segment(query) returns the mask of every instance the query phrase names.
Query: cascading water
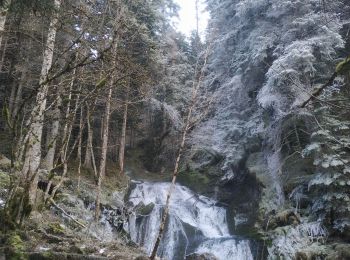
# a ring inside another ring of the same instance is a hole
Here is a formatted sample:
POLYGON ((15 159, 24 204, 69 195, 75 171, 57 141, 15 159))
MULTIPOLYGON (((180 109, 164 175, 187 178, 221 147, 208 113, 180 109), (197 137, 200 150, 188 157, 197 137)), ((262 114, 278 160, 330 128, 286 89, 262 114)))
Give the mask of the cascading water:
MULTIPOLYGON (((216 206, 216 201, 203 196, 199 196, 187 188, 179 185, 176 185, 171 197, 170 207, 167 227, 158 252, 159 256, 170 260, 183 259, 188 255, 194 253, 211 253, 221 260, 251 260, 253 257, 250 248, 249 241, 230 235, 226 219, 226 209, 221 207, 216 206)), ((132 191, 129 197, 129 201, 136 207, 142 205, 155 205, 148 215, 131 215, 129 221, 129 230, 132 240, 144 247, 149 254, 153 247, 158 231, 162 213, 170 183, 158 183, 144 182, 142 183, 136 183, 136 187, 132 191)))

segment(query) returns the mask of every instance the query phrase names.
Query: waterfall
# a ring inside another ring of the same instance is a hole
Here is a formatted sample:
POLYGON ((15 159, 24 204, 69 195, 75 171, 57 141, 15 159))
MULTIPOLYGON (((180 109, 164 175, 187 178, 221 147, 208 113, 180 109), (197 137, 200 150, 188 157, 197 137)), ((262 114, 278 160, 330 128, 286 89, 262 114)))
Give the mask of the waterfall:
MULTIPOLYGON (((183 259, 188 255, 194 253, 211 253, 221 260, 251 260, 253 258, 248 241, 230 235, 226 219, 226 209, 218 206, 215 200, 202 196, 196 194, 184 186, 176 185, 171 198, 168 222, 167 227, 158 252, 159 256, 171 260, 183 259)), ((162 210, 164 206, 170 183, 158 183, 145 182, 136 184, 129 197, 129 201, 135 208, 138 205, 155 205, 148 215, 131 215, 129 219, 129 231, 132 240, 142 246, 149 253, 151 252, 157 235, 161 218, 162 210)))

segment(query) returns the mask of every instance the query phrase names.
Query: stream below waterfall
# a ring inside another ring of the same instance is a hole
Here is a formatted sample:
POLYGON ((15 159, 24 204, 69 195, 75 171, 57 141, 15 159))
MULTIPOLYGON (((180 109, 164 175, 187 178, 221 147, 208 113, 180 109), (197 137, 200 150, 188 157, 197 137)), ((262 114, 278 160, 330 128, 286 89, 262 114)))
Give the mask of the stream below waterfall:
MULTIPOLYGON (((171 197, 169 215, 166 227, 158 253, 160 257, 170 260, 183 260, 188 255, 195 253, 209 253, 214 255, 221 260, 252 260, 253 256, 251 250, 251 246, 249 241, 230 234, 226 218, 226 209, 218 206, 215 200, 196 194, 189 189, 180 185, 176 185, 171 197)), ((129 201, 135 208, 141 205, 148 206, 150 209, 147 215, 138 215, 135 213, 130 216, 128 228, 132 240, 140 245, 149 253, 151 252, 158 232, 162 214, 170 184, 165 182, 134 182, 135 186, 129 196, 129 201)))

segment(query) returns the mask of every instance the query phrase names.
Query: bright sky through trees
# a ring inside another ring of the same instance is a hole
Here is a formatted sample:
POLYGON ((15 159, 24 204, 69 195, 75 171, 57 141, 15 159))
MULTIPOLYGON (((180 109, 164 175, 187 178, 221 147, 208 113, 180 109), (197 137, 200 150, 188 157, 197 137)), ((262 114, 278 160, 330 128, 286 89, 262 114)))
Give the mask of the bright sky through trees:
MULTIPOLYGON (((191 31, 196 29, 196 17, 195 0, 177 0, 174 2, 178 3, 181 8, 179 12, 179 19, 176 19, 177 28, 182 32, 188 36, 190 35, 191 31)), ((203 34, 206 28, 209 17, 209 15, 207 11, 206 13, 204 1, 200 0, 199 26, 199 27, 201 34, 203 34)))

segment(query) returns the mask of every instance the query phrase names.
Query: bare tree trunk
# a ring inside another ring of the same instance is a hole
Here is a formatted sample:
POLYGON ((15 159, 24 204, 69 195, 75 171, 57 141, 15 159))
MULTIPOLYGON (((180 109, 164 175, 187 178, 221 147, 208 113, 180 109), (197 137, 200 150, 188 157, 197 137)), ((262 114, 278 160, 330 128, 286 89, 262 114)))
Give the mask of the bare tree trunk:
MULTIPOLYGON (((39 84, 40 86, 37 95, 35 105, 31 114, 31 122, 28 130, 28 140, 26 146, 25 156, 21 174, 24 181, 24 185, 26 186, 24 196, 28 196, 28 204, 35 208, 35 204, 38 176, 37 171, 40 164, 41 156, 41 143, 43 126, 44 112, 46 107, 47 97, 49 86, 45 82, 52 64, 53 59, 58 20, 58 16, 56 13, 52 19, 49 28, 45 51, 43 58, 43 62, 39 84)), ((56 10, 59 10, 61 4, 61 0, 55 0, 54 2, 56 10)))
POLYGON ((102 140, 101 157, 99 170, 98 179, 96 190, 95 215, 95 220, 98 221, 100 212, 100 208, 101 186, 105 175, 106 161, 107 157, 108 141, 109 127, 109 123, 111 107, 111 101, 114 84, 114 80, 112 80, 109 89, 108 96, 106 102, 105 117, 103 121, 103 136, 102 140))
POLYGON ((11 93, 9 99, 8 105, 9 115, 10 118, 8 119, 12 121, 12 114, 15 98, 17 90, 16 83, 13 83, 11 89, 11 93))
POLYGON ((123 175, 124 173, 124 159, 125 155, 126 137, 127 124, 128 110, 128 93, 127 93, 125 102, 124 107, 123 121, 122 128, 122 132, 120 141, 119 154, 119 162, 120 174, 123 175))
POLYGON ((196 17, 196 32, 198 38, 199 36, 199 0, 197 0, 195 1, 196 17))
POLYGON ((90 123, 91 117, 90 109, 88 103, 87 105, 87 116, 87 128, 88 134, 86 146, 85 156, 84 163, 84 167, 91 169, 92 167, 92 163, 91 158, 92 160, 92 155, 91 151, 93 134, 90 123))
MULTIPOLYGON (((16 81, 12 83, 11 92, 8 104, 9 116, 9 120, 8 124, 11 129, 14 124, 15 123, 14 121, 16 113, 17 115, 18 105, 20 104, 16 103, 16 99, 17 101, 19 94, 20 96, 22 95, 22 91, 23 85, 27 75, 26 76, 27 73, 26 72, 27 68, 24 68, 21 74, 21 75, 18 85, 16 81)), ((4 49, 3 58, 5 55, 5 51, 4 49)), ((3 62, 4 61, 0 62, 3 63, 3 62)), ((1 67, 0 70, 1 72, 1 67)))
MULTIPOLYGON (((92 142, 92 138, 90 141, 91 141, 89 145, 91 157, 93 169, 95 178, 97 179, 98 174, 97 171, 96 161, 95 159, 93 146, 92 142)), ((91 129, 91 126, 90 127, 91 129)))
MULTIPOLYGON (((2 43, 3 37, 5 30, 5 26, 7 18, 8 10, 8 9, 11 4, 11 0, 8 0, 6 5, 5 7, 0 9, 0 50, 2 46, 2 43)), ((2 67, 2 62, 0 65, 0 72, 2 67)))
POLYGON ((87 120, 88 136, 86 146, 85 156, 84 163, 84 167, 91 169, 93 169, 95 178, 97 179, 97 170, 94 153, 93 144, 93 128, 92 130, 90 119, 91 121, 91 112, 89 107, 87 104, 87 120))
MULTIPOLYGON (((204 69, 207 63, 207 59, 209 54, 209 46, 204 57, 204 63, 202 68, 200 72, 198 80, 195 79, 197 75, 195 75, 193 84, 192 89, 192 97, 191 104, 189 108, 182 134, 180 147, 177 156, 173 173, 172 181, 168 192, 162 218, 161 221, 157 238, 150 257, 151 260, 154 260, 156 256, 161 240, 165 227, 166 222, 169 212, 169 208, 171 195, 175 187, 177 176, 178 175, 180 162, 185 145, 187 135, 192 123, 192 115, 197 103, 198 92, 203 80, 204 73, 204 69)), ((198 65, 198 60, 197 63, 198 65)))
POLYGON ((79 134, 78 147, 77 151, 78 167, 78 182, 77 189, 79 192, 80 186, 81 175, 82 157, 82 139, 83 121, 83 107, 82 105, 80 113, 79 128, 79 134))
MULTIPOLYGON (((4 43, 1 43, 0 41, 0 51, 2 47, 1 57, 0 64, 0 72, 3 72, 3 65, 5 61, 6 52, 8 43, 8 37, 6 37, 4 41, 4 43)), ((3 33, 4 32, 0 32, 2 36, 3 33)), ((1 35, 0 38, 3 38, 1 35)), ((2 39, 1 40, 2 42, 2 39)))
POLYGON ((11 115, 13 121, 14 120, 16 119, 19 108, 22 98, 23 85, 25 84, 25 79, 27 75, 27 73, 26 72, 22 72, 21 80, 20 81, 19 85, 17 89, 16 95, 14 101, 13 107, 11 111, 11 115))
POLYGON ((61 118, 60 112, 60 108, 62 104, 62 99, 60 93, 59 96, 56 102, 55 108, 53 111, 53 123, 52 123, 50 131, 47 138, 47 142, 48 150, 46 155, 42 163, 43 168, 49 171, 51 171, 54 167, 54 163, 56 148, 57 139, 59 134, 60 122, 60 116, 61 118))
MULTIPOLYGON (((95 220, 98 221, 100 213, 101 187, 105 175, 106 161, 107 157, 108 143, 109 125, 111 110, 111 103, 113 91, 113 87, 115 87, 117 77, 116 73, 113 73, 110 82, 107 99, 106 102, 105 117, 103 121, 103 135, 102 142, 101 157, 99 171, 97 184, 96 191, 95 214, 95 220)), ((112 63, 114 68, 116 68, 117 62, 117 54, 118 42, 117 35, 115 35, 113 49, 113 56, 112 54, 113 61, 112 63)), ((119 0, 118 2, 118 6, 121 7, 119 0)), ((116 20, 116 25, 118 24, 118 20, 116 20)), ((118 18, 119 20, 121 15, 120 14, 118 18)))
MULTIPOLYGON (((73 127, 75 120, 77 111, 79 106, 80 98, 80 94, 77 95, 74 108, 71 113, 71 108, 72 92, 76 75, 76 70, 74 70, 73 73, 73 77, 71 81, 70 86, 68 98, 68 103, 66 113, 65 124, 63 128, 63 136, 62 138, 63 142, 62 147, 60 153, 60 158, 63 165, 63 172, 61 178, 59 182, 55 187, 52 192, 51 197, 52 199, 54 197, 57 191, 62 185, 64 182, 68 172, 68 153, 69 145, 73 127)), ((71 149, 74 150, 74 147, 71 149)), ((80 93, 80 88, 79 91, 80 93)))

